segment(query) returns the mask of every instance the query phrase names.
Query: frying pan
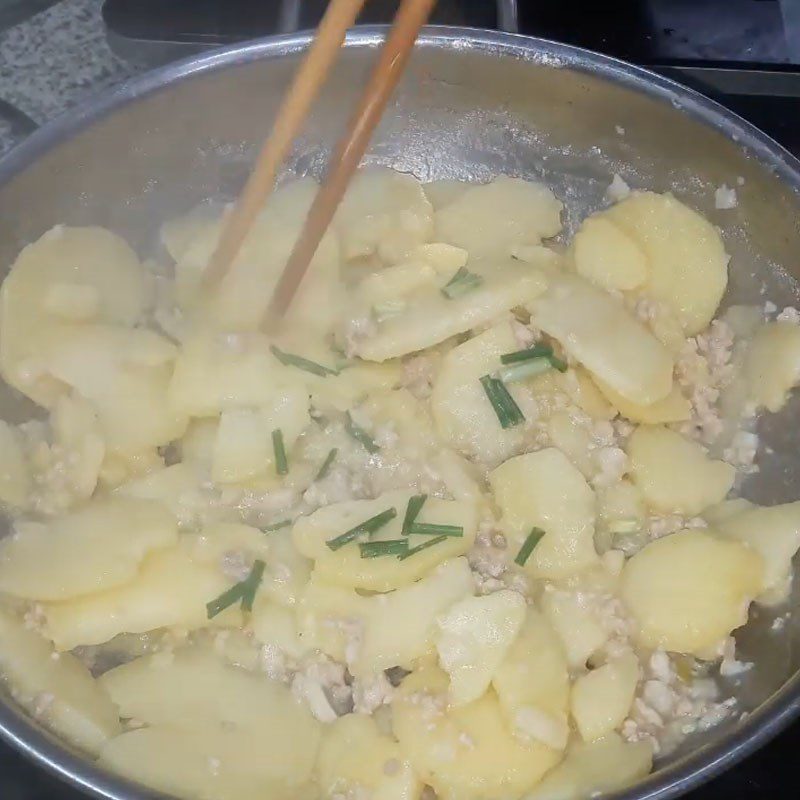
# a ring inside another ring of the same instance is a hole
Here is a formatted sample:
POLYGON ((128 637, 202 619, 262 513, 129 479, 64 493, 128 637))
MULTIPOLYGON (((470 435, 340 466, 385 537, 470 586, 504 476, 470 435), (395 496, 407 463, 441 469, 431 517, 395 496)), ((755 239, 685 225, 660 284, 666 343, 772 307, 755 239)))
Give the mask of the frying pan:
MULTIPOLYGON (((719 225, 732 258, 730 286, 724 302, 798 304, 800 267, 800 163, 772 140, 735 115, 701 95, 637 67, 569 46, 510 34, 457 28, 428 28, 421 37, 404 80, 374 140, 367 160, 413 173, 423 181, 448 177, 481 181, 500 173, 545 180, 565 203, 567 236, 585 214, 602 206, 606 187, 617 172, 633 187, 672 192, 719 225), (723 183, 737 188, 738 207, 728 210, 714 209, 714 190, 723 183)), ((123 235, 144 254, 153 249, 160 221, 184 212, 204 198, 234 196, 308 39, 307 35, 270 38, 201 55, 161 68, 99 97, 36 132, 0 162, 0 262, 6 270, 20 248, 56 223, 105 225, 123 235)), ((657 762, 655 773, 617 796, 622 800, 672 798, 718 773, 766 742, 800 713, 800 623, 794 617, 774 631, 772 621, 787 609, 757 609, 750 624, 737 634, 740 658, 756 663, 739 682, 725 688, 736 695, 743 715, 689 739, 679 750, 657 762)), ((288 172, 319 175, 383 38, 383 28, 362 28, 352 35, 288 166, 288 172)), ((8 700, 0 700, 0 735, 28 756, 94 796, 119 800, 149 800, 163 796, 108 774, 51 736, 8 700)), ((793 425, 799 404, 792 404, 760 426, 762 445, 772 450, 757 473, 744 482, 743 495, 765 505, 800 497, 800 426, 793 425)), ((0 415, 14 422, 30 417, 32 407, 4 386, 0 390, 0 415)), ((797 592, 788 604, 800 606, 797 592)))

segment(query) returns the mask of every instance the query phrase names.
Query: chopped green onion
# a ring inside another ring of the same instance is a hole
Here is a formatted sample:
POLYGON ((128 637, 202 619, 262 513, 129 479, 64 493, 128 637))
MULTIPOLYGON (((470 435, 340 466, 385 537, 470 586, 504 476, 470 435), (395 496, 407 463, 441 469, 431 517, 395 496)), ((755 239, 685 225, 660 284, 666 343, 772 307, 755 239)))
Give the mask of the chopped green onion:
POLYGON ((357 441, 369 452, 374 454, 380 451, 379 447, 371 436, 354 422, 349 411, 347 411, 345 421, 345 430, 351 437, 357 441))
POLYGON ((463 527, 459 526, 444 524, 414 523, 409 528, 409 534, 432 535, 450 537, 462 537, 464 533, 463 527))
POLYGON ((261 530, 264 532, 272 532, 288 527, 292 525, 292 520, 286 519, 266 526, 261 530))
POLYGON ((488 399, 492 405, 502 428, 506 429, 522 423, 525 419, 521 410, 501 381, 486 374, 480 380, 488 399))
POLYGON ((613 520, 608 526, 608 531, 613 534, 624 534, 637 532, 642 529, 642 524, 638 519, 632 518, 622 518, 624 519, 613 520))
POLYGON ((323 377, 330 375, 337 375, 339 370, 327 367, 300 356, 283 351, 273 344, 269 349, 281 363, 287 366, 292 366, 310 373, 323 377))
POLYGON ((500 370, 499 375, 499 379, 504 383, 509 383, 524 380, 550 370, 553 366, 548 358, 542 357, 518 363, 500 370))
POLYGON ((447 536, 442 535, 429 540, 407 550, 397 557, 400 560, 404 560, 426 549, 439 544, 447 540, 447 536))
POLYGON ((402 527, 402 533, 407 536, 410 531, 410 528, 414 523, 423 506, 427 499, 427 494, 413 496, 409 499, 402 527))
POLYGON ((207 614, 208 619, 212 619, 220 613, 237 602, 241 603, 241 609, 246 612, 252 611, 255 595, 261 583, 265 567, 265 562, 261 560, 256 560, 247 578, 237 583, 213 600, 206 604, 207 614))
POLYGON ((333 448, 329 452, 316 475, 314 480, 318 481, 324 478, 328 473, 332 464, 335 459, 338 452, 338 448, 333 448))
POLYGON ((549 357, 554 353, 551 345, 540 343, 528 348, 501 355, 500 359, 502 364, 510 364, 523 362, 544 357, 549 357))
POLYGON ((326 542, 327 546, 334 552, 363 534, 371 534, 377 531, 391 520, 397 516, 397 512, 395 508, 390 508, 361 523, 353 528, 338 536, 326 542))
POLYGON ((378 322, 381 322, 389 318, 397 316, 404 312, 407 306, 406 302, 402 300, 388 300, 381 303, 378 303, 373 306, 373 312, 378 322))
POLYGON ((544 530, 534 527, 521 547, 517 555, 513 561, 520 566, 524 566, 536 546, 545 534, 544 530))
POLYGON ((276 471, 278 475, 284 475, 288 474, 288 462, 286 454, 282 432, 280 429, 274 429, 271 434, 275 461, 276 471))
POLYGON ((362 558, 372 558, 393 555, 398 556, 404 554, 408 549, 408 539, 398 539, 396 540, 389 540, 368 542, 359 544, 360 554, 362 558))
POLYGON ((468 271, 465 267, 461 267, 450 280, 441 290, 441 293, 449 299, 454 299, 480 286, 483 282, 482 277, 468 271))

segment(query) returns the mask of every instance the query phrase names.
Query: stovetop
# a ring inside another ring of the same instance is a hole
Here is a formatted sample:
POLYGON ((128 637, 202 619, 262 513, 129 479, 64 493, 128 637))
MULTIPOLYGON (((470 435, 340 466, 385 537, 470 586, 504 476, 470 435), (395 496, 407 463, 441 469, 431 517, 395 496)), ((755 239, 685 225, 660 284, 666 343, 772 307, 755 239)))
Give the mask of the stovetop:
MULTIPOLYGON (((696 88, 738 112, 800 156, 800 15, 799 0, 612 0, 602 3, 588 3, 583 0, 440 0, 432 22, 510 30, 576 44, 647 66, 696 88)), ((313 27, 324 11, 324 0, 106 0, 103 11, 111 46, 118 54, 141 65, 157 65, 191 52, 249 38, 313 27)), ((799 722, 745 762, 687 796, 688 800, 725 800, 769 797, 778 800, 800 797, 800 773, 794 761, 800 751, 800 726, 799 722)), ((41 771, 4 745, 0 745, 0 800, 81 800, 84 796, 41 771)), ((370 0, 361 22, 388 22, 397 6, 397 0, 370 0)))

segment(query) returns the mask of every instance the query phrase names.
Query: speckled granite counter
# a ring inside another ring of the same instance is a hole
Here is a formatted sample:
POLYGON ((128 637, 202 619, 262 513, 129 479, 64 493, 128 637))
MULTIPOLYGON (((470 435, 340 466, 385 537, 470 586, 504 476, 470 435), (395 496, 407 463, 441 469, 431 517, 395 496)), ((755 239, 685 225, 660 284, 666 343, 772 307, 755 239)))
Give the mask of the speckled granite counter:
MULTIPOLYGON (((103 0, 61 0, 61 2, 0 34, 0 100, 10 104, 39 124, 53 118, 93 93, 123 80, 141 69, 125 63, 112 53, 107 44, 100 12, 103 0)), ((0 154, 10 148, 14 142, 12 126, 4 119, 0 108, 0 154)))

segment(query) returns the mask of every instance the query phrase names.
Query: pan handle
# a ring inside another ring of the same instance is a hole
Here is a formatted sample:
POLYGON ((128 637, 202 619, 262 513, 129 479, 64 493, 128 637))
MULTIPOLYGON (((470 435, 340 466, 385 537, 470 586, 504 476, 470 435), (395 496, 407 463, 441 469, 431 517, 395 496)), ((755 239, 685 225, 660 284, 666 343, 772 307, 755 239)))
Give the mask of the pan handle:
POLYGON ((519 33, 518 0, 497 0, 498 25, 501 30, 510 33, 519 33))

